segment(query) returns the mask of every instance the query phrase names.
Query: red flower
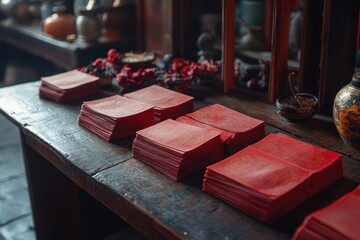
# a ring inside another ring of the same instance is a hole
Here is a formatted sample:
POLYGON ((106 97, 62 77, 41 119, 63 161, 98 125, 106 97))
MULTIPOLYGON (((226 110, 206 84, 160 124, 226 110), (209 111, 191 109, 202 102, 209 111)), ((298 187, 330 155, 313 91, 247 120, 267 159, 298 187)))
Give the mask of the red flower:
POLYGON ((139 69, 135 72, 133 72, 131 68, 128 66, 124 66, 121 70, 119 74, 117 75, 117 79, 119 84, 123 89, 127 91, 130 90, 134 90, 139 88, 146 83, 154 81, 155 75, 155 69, 139 69))
POLYGON ((98 68, 102 68, 104 66, 103 61, 103 59, 102 58, 98 58, 93 62, 93 66, 97 67, 98 68))
POLYGON ((117 62, 120 58, 120 55, 118 54, 116 49, 113 48, 108 51, 106 61, 113 64, 117 62))
POLYGON ((107 56, 113 56, 117 54, 117 50, 113 48, 111 49, 107 52, 107 56))

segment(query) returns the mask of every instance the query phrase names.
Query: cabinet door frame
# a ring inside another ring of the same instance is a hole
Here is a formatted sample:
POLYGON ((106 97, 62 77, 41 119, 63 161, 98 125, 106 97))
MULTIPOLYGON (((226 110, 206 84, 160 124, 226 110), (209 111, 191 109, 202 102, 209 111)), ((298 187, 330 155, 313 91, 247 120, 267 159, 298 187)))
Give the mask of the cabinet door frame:
MULTIPOLYGON (((359 16, 359 0, 349 0, 345 2, 341 0, 321 0, 317 1, 309 0, 303 0, 303 15, 301 53, 299 75, 299 91, 302 91, 314 94, 320 99, 320 107, 330 112, 332 106, 332 102, 338 90, 350 81, 353 74, 355 63, 355 53, 358 42, 359 16)), ((294 3, 288 0, 265 0, 272 2, 271 48, 272 54, 270 69, 268 99, 272 104, 281 95, 289 93, 289 88, 287 79, 288 75, 288 56, 290 16, 291 10, 294 3)), ((222 50, 223 62, 224 92, 227 93, 234 85, 233 47, 234 25, 234 18, 235 0, 222 0, 223 6, 223 43, 222 50)))

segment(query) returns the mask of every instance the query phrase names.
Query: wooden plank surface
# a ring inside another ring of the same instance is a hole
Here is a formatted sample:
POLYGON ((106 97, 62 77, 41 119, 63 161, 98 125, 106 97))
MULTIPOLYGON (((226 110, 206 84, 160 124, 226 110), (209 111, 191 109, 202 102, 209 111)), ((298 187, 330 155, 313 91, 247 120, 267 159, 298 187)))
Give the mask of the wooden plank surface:
MULTIPOLYGON (((242 95, 240 100, 237 90, 226 96, 218 90, 201 87, 190 91, 196 98, 196 108, 217 102, 249 115, 266 120, 268 124, 266 128, 267 133, 281 131, 321 146, 334 146, 332 149, 344 151, 347 155, 344 159, 345 178, 340 181, 313 199, 307 201, 282 219, 270 226, 261 223, 244 214, 240 211, 202 192, 201 187, 203 171, 198 172, 178 183, 130 156, 132 137, 113 143, 106 142, 77 124, 77 119, 81 101, 61 105, 39 98, 38 93, 39 82, 24 84, 0 89, 0 108, 2 113, 23 129, 24 143, 45 158, 77 185, 89 193, 140 232, 149 238, 196 239, 240 238, 245 239, 289 239, 296 228, 308 213, 329 203, 355 187, 360 180, 358 173, 360 169, 355 153, 335 145, 338 137, 334 136, 333 125, 319 118, 300 124, 290 124, 277 115, 273 106, 242 95)), ((85 100, 100 98, 106 95, 100 94, 85 100)))

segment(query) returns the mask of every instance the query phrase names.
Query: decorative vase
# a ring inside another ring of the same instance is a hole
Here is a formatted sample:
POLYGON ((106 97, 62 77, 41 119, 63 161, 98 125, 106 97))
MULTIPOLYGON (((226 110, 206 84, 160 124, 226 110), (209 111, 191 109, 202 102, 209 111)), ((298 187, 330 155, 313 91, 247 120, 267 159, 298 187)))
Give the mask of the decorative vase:
POLYGON ((60 7, 55 7, 53 8, 54 14, 45 19, 43 29, 44 27, 44 32, 50 35, 55 38, 61 38, 65 39, 69 34, 75 34, 76 32, 76 26, 75 17, 65 12, 66 8, 65 6, 58 6, 60 7))
POLYGON ((341 89, 337 94, 335 98, 333 110, 333 116, 336 127, 343 141, 349 145, 356 150, 360 151, 360 71, 359 73, 354 74, 351 82, 341 89))
POLYGON ((96 12, 91 11, 81 10, 80 9, 79 14, 76 18, 76 25, 78 37, 79 39, 87 42, 96 41, 98 40, 101 35, 101 25, 96 13, 96 12))

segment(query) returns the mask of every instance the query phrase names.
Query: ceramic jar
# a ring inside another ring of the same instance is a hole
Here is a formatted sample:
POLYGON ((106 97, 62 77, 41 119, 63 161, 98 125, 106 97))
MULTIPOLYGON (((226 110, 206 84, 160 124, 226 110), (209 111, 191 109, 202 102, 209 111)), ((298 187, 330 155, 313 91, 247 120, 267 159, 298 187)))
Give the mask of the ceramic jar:
POLYGON ((13 20, 17 22, 23 23, 27 22, 27 21, 29 17, 29 13, 28 9, 29 5, 26 0, 14 0, 8 1, 10 0, 0 0, 0 11, 5 12, 6 16, 13 20))
POLYGON ((97 41, 101 35, 101 25, 99 20, 97 17, 96 13, 91 11, 79 10, 79 14, 76 18, 76 27, 79 40, 86 41, 86 42, 97 41))
POLYGON ((333 116, 336 127, 340 135, 344 142, 348 144, 353 148, 360 151, 360 71, 359 73, 354 74, 351 82, 341 89, 337 94, 335 98, 333 110, 333 116))
POLYGON ((77 33, 76 32, 76 28, 75 17, 65 12, 66 8, 67 7, 58 6, 60 7, 55 7, 53 8, 54 14, 53 14, 45 19, 43 28, 45 33, 49 34, 50 35, 55 38, 66 38, 68 35, 77 33))

